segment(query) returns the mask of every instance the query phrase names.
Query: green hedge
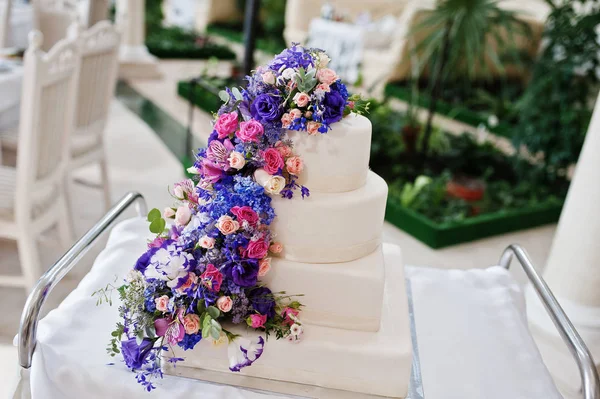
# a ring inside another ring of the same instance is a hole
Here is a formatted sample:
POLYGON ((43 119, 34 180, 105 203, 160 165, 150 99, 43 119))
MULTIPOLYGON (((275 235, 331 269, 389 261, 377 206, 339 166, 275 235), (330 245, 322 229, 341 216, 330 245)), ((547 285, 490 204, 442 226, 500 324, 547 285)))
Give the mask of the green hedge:
MULTIPOLYGON (((484 115, 461 106, 455 106, 438 99, 437 108, 437 113, 476 127, 482 124, 487 126, 488 120, 488 115, 484 115)), ((386 84, 385 91, 385 95, 389 97, 394 97, 407 102, 410 101, 410 89, 395 83, 386 84)), ((513 127, 508 123, 500 121, 498 125, 492 128, 488 127, 488 131, 511 139, 513 127)), ((428 108, 430 100, 428 96, 421 94, 418 100, 418 105, 423 108, 428 108)))
MULTIPOLYGON (((194 104, 203 110, 209 113, 217 112, 220 107, 222 102, 218 95, 218 91, 224 88, 225 84, 221 87, 215 87, 209 89, 210 82, 205 85, 195 85, 194 98, 194 104)), ((180 81, 178 84, 178 95, 189 101, 192 87, 189 81, 180 81)))
POLYGON ((150 53, 160 58, 201 59, 207 59, 213 57, 220 59, 227 60, 235 59, 235 54, 232 50, 225 46, 212 43, 193 32, 176 27, 166 28, 162 27, 154 27, 145 40, 150 53))
MULTIPOLYGON (((212 24, 207 27, 207 33, 220 36, 233 42, 243 43, 243 29, 241 25, 237 24, 231 24, 224 23, 220 24, 212 24)), ((256 42, 256 48, 265 52, 272 54, 277 54, 284 50, 287 47, 285 42, 282 37, 270 36, 265 37, 257 37, 256 42)))

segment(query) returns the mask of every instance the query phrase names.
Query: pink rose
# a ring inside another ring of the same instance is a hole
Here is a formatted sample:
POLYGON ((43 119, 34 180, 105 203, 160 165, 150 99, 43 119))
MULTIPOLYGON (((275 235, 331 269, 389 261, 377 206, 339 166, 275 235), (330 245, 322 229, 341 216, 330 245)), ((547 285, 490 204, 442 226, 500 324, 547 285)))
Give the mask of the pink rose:
POLYGON ((319 132, 318 129, 320 128, 321 124, 317 122, 311 121, 310 120, 307 124, 307 130, 310 136, 311 135, 315 135, 319 132))
POLYGON ((262 328, 266 322, 267 318, 267 315, 253 314, 247 318, 247 324, 251 327, 256 329, 258 328, 262 328))
POLYGON ((263 239, 256 240, 251 240, 248 245, 245 251, 245 257, 256 259, 260 259, 264 258, 267 253, 269 246, 267 241, 263 239))
POLYGON ((213 292, 218 292, 220 289, 223 280, 223 276, 221 272, 212 264, 208 264, 204 272, 200 277, 203 285, 213 292))
POLYGON ((324 83, 321 83, 316 86, 316 90, 320 90, 324 92, 330 92, 331 90, 329 85, 324 83))
POLYGON ((282 156, 282 157, 286 158, 292 155, 292 150, 289 146, 285 145, 282 141, 277 141, 275 144, 275 148, 279 151, 282 156))
POLYGON ((240 125, 240 131, 236 132, 236 136, 243 142, 259 142, 259 138, 264 134, 264 128, 261 123, 255 120, 251 119, 252 120, 241 122, 240 125))
POLYGON ((298 109, 293 109, 289 112, 292 119, 292 121, 293 121, 301 117, 302 116, 302 112, 298 109))
POLYGON ((316 75, 319 81, 320 82, 329 85, 333 84, 334 82, 338 80, 338 77, 334 71, 328 68, 324 68, 318 70, 316 75))
POLYGON ((269 148, 263 152, 263 156, 264 164, 263 168, 271 175, 276 174, 279 170, 283 168, 284 164, 284 161, 282 156, 278 150, 274 148, 269 148))
POLYGON ((187 334, 197 334, 200 328, 200 319, 198 315, 196 314, 188 314, 184 316, 183 321, 183 325, 187 334))
POLYGON ((282 126, 283 128, 287 128, 291 125, 292 121, 292 118, 290 114, 288 113, 284 113, 281 118, 282 126))
POLYGON ((293 97, 293 101, 295 102, 298 107, 304 107, 308 104, 310 100, 310 96, 307 94, 303 92, 299 92, 293 97))
POLYGON ((298 176, 302 171, 304 167, 303 160, 298 156, 294 156, 289 158, 286 162, 286 166, 287 170, 290 174, 298 176))
POLYGON ((209 237, 205 235, 206 236, 204 236, 200 238, 199 243, 200 247, 207 249, 211 249, 214 248, 215 240, 214 238, 210 237, 209 237))
POLYGON ((231 234, 235 232, 239 229, 239 223, 231 218, 231 217, 227 215, 222 215, 217 221, 216 226, 222 234, 227 235, 231 234))
POLYGON ((184 226, 188 224, 191 218, 192 213, 190 208, 186 205, 183 205, 178 207, 175 215, 175 222, 180 225, 184 226))
POLYGON ((195 273, 191 272, 189 272, 187 277, 188 277, 186 281, 179 287, 178 286, 177 291, 181 292, 181 293, 190 288, 195 284, 197 283, 198 279, 198 278, 195 273))
POLYGON ((249 206, 244 206, 240 207, 236 206, 231 208, 231 212, 237 217, 239 221, 247 221, 249 225, 253 226, 257 224, 259 220, 258 214, 249 206))
POLYGON ((229 113, 225 113, 220 116, 215 123, 214 128, 217 132, 219 139, 223 139, 236 131, 238 124, 238 115, 236 111, 229 113))
POLYGON ((155 301, 156 309, 161 312, 166 312, 168 309, 169 298, 167 295, 163 295, 163 296, 155 298, 155 301))
POLYGON ((284 318, 284 323, 291 326, 296 322, 289 316, 291 315, 296 318, 299 314, 299 310, 289 307, 285 307, 282 313, 282 317, 284 318))
POLYGON ((258 275, 259 277, 263 277, 270 271, 271 267, 271 258, 266 257, 268 258, 261 259, 259 262, 259 268, 258 275))
POLYGON ((282 244, 278 242, 275 242, 270 245, 269 250, 270 251, 275 254, 277 254, 281 253, 283 249, 283 245, 282 244))
POLYGON ((225 313, 229 312, 232 308, 233 303, 232 299, 228 296, 221 296, 216 302, 217 306, 219 310, 225 313))
POLYGON ((232 152, 231 152, 228 159, 229 165, 230 167, 238 170, 242 169, 245 165, 246 162, 244 157, 241 153, 234 151, 232 152))

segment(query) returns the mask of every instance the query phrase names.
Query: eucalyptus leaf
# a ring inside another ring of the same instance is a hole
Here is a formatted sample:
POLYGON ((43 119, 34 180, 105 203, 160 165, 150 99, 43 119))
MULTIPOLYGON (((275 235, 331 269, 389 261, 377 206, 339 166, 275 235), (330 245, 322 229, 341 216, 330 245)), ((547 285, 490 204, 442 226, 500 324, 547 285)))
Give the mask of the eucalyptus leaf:
POLYGON ((207 338, 209 337, 211 332, 211 328, 210 324, 204 327, 203 326, 202 333, 202 338, 206 339, 207 338))
POLYGON ((151 222, 159 218, 161 218, 161 213, 159 209, 155 208, 153 208, 148 214, 147 219, 150 223, 151 222))
POLYGON ((220 316, 220 312, 219 309, 213 306, 209 306, 207 309, 208 314, 214 319, 216 319, 220 316))
POLYGON ((220 330, 213 326, 212 325, 210 329, 210 333, 211 337, 215 340, 218 340, 220 337, 220 330))
POLYGON ((242 101, 243 99, 243 97, 240 91, 237 87, 233 87, 235 88, 232 88, 232 92, 237 101, 242 101))
POLYGON ((212 318, 211 317, 208 313, 205 313, 202 318, 202 324, 203 328, 210 326, 212 318))
POLYGON ((221 90, 219 93, 219 98, 226 104, 229 102, 230 98, 229 94, 224 90, 221 90))
POLYGON ((199 300, 197 303, 197 308, 198 314, 202 315, 206 310, 205 302, 203 300, 199 300))

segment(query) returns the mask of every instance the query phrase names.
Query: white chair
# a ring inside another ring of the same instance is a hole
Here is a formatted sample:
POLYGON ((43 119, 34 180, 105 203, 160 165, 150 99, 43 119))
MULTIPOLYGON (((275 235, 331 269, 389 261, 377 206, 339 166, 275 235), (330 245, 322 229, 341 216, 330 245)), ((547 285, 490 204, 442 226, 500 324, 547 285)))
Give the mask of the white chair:
POLYGON ((0 237, 17 240, 22 276, 0 276, 0 285, 21 286, 31 289, 41 274, 42 269, 37 247, 37 240, 43 232, 56 225, 62 246, 67 247, 72 243, 73 236, 68 217, 68 209, 64 193, 66 170, 69 157, 68 141, 72 130, 80 62, 78 44, 73 40, 66 39, 57 43, 47 54, 42 51, 43 35, 38 31, 32 31, 30 35, 24 62, 24 83, 22 91, 21 116, 19 127, 19 144, 16 169, 4 166, 0 167, 0 237))
POLYGON ((118 54, 120 42, 120 35, 114 26, 108 21, 101 21, 88 30, 79 34, 78 42, 82 60, 79 80, 74 133, 71 138, 71 159, 68 170, 73 171, 81 167, 92 164, 99 164, 106 208, 111 206, 109 183, 103 137, 111 102, 116 86, 118 67, 118 54))
POLYGON ((7 47, 9 30, 10 22, 11 9, 12 5, 12 0, 0 0, 0 48, 4 48, 7 47))

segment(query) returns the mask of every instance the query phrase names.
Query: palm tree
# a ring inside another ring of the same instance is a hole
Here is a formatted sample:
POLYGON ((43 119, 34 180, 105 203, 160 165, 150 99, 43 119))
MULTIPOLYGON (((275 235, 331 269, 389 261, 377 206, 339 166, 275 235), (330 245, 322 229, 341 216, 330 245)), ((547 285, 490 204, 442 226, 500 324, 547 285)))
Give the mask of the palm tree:
POLYGON ((423 21, 415 26, 413 33, 427 30, 428 34, 418 45, 418 49, 422 52, 423 64, 433 67, 430 83, 430 98, 427 122, 422 141, 422 154, 427 155, 432 128, 432 121, 445 80, 450 76, 466 76, 471 80, 479 73, 488 74, 490 65, 500 72, 504 70, 501 60, 503 53, 508 51, 518 63, 518 54, 514 45, 515 36, 526 34, 529 28, 527 24, 517 19, 514 12, 499 8, 496 0, 439 0, 436 8, 427 15, 423 21), (493 39, 495 46, 491 44, 489 39, 493 39))

